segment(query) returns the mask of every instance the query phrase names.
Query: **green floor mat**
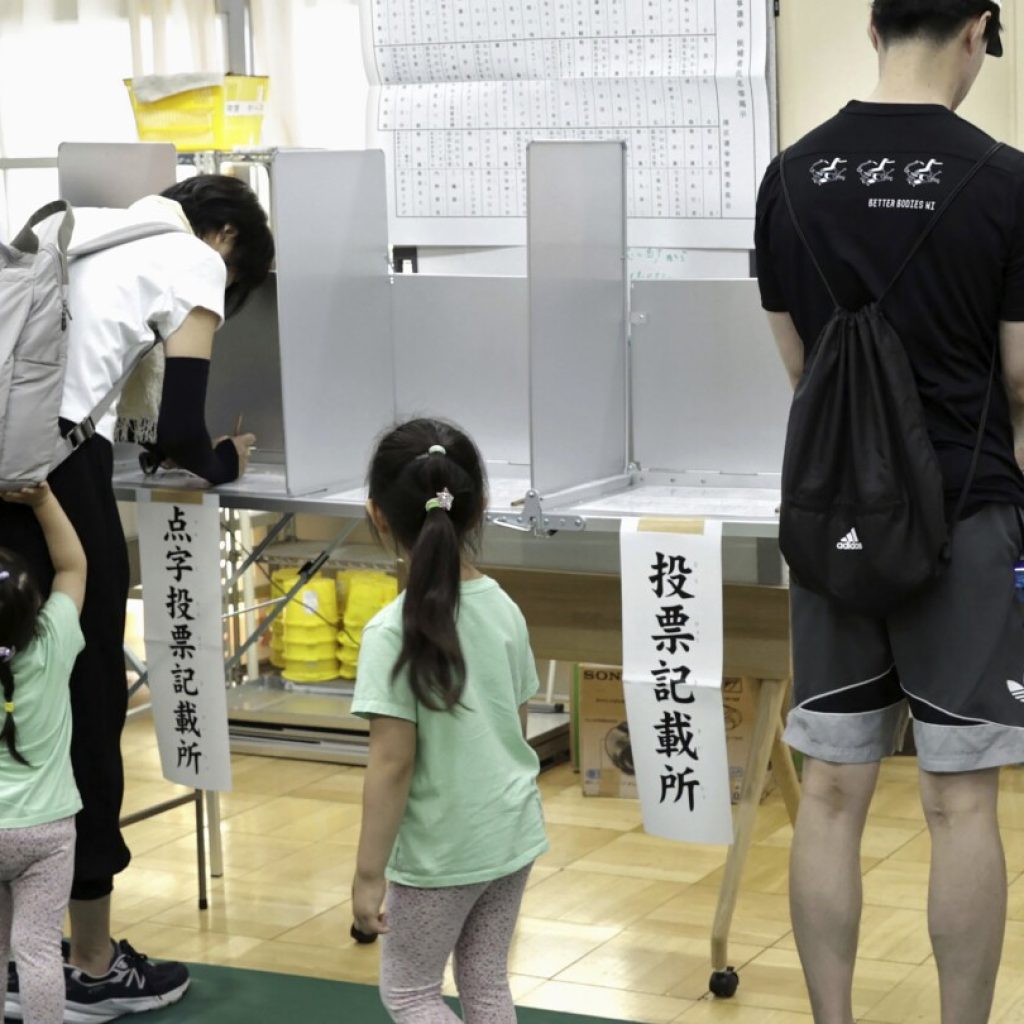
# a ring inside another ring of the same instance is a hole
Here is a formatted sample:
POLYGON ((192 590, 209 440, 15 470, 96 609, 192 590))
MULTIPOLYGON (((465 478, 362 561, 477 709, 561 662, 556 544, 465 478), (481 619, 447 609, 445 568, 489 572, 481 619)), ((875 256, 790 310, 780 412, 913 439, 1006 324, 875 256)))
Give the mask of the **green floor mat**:
MULTIPOLYGON (((146 1024, 306 1024, 389 1024, 389 1018, 381 1005, 377 988, 362 985, 192 963, 190 970, 193 979, 189 991, 179 1004, 138 1018, 146 1024)), ((518 1024, 622 1024, 618 1021, 523 1008, 518 1011, 518 1024)))

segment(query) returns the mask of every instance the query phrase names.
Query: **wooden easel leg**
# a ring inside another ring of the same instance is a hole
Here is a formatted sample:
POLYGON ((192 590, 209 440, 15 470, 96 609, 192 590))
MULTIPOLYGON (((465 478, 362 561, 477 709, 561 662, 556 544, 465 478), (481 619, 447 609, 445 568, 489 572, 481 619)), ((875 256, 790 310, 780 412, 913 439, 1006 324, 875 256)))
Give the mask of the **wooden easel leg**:
POLYGON ((206 795, 210 858, 210 874, 213 879, 223 877, 224 871, 223 861, 220 795, 218 791, 208 791, 206 795))
POLYGON ((792 826, 796 824, 800 801, 800 783, 793 760, 792 752, 783 740, 784 722, 780 717, 776 728, 771 757, 772 771, 783 798, 792 826))
POLYGON ((195 794, 197 861, 198 884, 199 888, 198 903, 199 908, 202 912, 208 909, 207 870, 206 859, 205 836, 204 792, 196 789, 195 794))
MULTIPOLYGON (((768 767, 787 690, 786 682, 770 680, 744 680, 744 685, 759 685, 758 709, 735 822, 734 842, 728 855, 712 932, 712 991, 716 994, 728 994, 729 981, 723 976, 728 968, 728 938, 746 858, 753 838, 754 827, 767 775, 768 767)), ((735 992, 735 975, 730 985, 735 992)))

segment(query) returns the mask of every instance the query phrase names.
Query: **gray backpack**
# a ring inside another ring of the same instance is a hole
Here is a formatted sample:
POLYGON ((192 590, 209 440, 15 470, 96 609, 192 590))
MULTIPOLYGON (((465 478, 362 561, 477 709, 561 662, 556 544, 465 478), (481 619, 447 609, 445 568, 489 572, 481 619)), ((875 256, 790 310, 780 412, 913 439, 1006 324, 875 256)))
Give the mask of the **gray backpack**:
POLYGON ((95 425, 116 402, 121 391, 137 364, 153 347, 143 349, 88 417, 75 427, 65 439, 61 437, 58 422, 65 375, 67 330, 72 313, 67 305, 68 259, 86 256, 136 240, 183 229, 169 223, 142 223, 118 229, 74 248, 70 245, 75 220, 70 204, 59 199, 39 209, 9 245, 0 244, 0 490, 14 490, 40 483, 68 456, 95 433, 95 425))

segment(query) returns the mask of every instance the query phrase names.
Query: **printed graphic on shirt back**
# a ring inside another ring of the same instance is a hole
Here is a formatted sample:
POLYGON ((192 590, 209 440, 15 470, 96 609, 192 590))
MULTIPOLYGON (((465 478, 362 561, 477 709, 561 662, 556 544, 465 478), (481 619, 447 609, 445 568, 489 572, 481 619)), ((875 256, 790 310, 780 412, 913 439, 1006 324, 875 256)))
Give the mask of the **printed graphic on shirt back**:
MULTIPOLYGON (((929 185, 942 185, 944 163, 935 158, 913 160, 904 166, 905 181, 914 189, 929 185)), ((894 182, 897 165, 895 159, 886 157, 879 159, 868 159, 858 165, 856 169, 861 184, 870 187, 880 184, 894 182)), ((846 181, 848 159, 837 156, 833 158, 823 158, 816 161, 809 168, 811 179, 817 187, 846 181)))
POLYGON ((895 159, 885 158, 879 161, 868 160, 858 166, 857 170, 863 185, 870 187, 874 185, 893 181, 896 167, 895 159))
POLYGON ((941 184, 941 180, 943 163, 933 158, 927 161, 919 160, 910 163, 904 168, 908 184, 915 188, 926 185, 936 185, 941 184))
POLYGON ((850 182, 846 187, 835 190, 834 196, 851 195, 848 189, 853 188, 860 194, 861 189, 868 190, 866 201, 870 209, 928 212, 934 212, 946 186, 944 161, 928 155, 923 155, 910 159, 910 154, 864 158, 863 154, 849 153, 846 157, 837 155, 818 158, 809 165, 808 172, 814 187, 818 188, 850 182), (856 168, 856 177, 851 177, 849 172, 856 168))
POLYGON ((847 160, 837 157, 831 161, 824 159, 819 160, 811 166, 810 171, 814 184, 819 186, 828 184, 841 182, 846 180, 846 168, 847 160))

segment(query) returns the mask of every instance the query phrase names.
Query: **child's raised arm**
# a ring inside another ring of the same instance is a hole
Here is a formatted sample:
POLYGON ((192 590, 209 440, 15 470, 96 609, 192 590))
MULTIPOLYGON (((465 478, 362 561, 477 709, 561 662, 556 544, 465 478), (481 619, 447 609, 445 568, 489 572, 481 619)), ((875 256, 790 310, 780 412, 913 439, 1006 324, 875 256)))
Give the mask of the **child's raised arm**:
POLYGON ((0 495, 5 501, 31 506, 42 530, 55 571, 52 591, 63 593, 71 599, 80 613, 84 599, 87 573, 87 560, 78 535, 59 502, 47 484, 37 486, 0 495))

